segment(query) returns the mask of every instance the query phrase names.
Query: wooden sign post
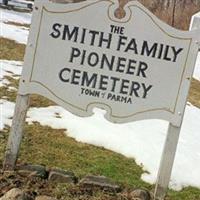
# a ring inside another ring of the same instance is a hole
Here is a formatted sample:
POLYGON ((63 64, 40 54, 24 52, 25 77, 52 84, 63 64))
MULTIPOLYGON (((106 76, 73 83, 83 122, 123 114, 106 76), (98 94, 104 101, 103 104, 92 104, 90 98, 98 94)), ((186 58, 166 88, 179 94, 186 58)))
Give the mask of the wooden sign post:
POLYGON ((179 127, 173 126, 170 122, 168 129, 167 137, 166 137, 164 149, 162 155, 160 166, 157 179, 156 186, 154 194, 154 198, 160 200, 164 199, 170 180, 171 174, 175 156, 176 151, 181 127, 179 127))
POLYGON ((20 83, 13 122, 5 156, 4 165, 4 170, 13 170, 16 162, 22 135, 22 131, 28 107, 29 94, 36 93, 45 96, 65 108, 72 113, 82 117, 91 116, 94 106, 107 110, 105 118, 114 123, 124 123, 138 120, 151 119, 162 119, 170 122, 154 196, 155 199, 163 199, 169 182, 177 144, 187 99, 190 83, 196 60, 200 33, 196 31, 190 32, 179 31, 167 25, 158 19, 137 1, 130 1, 125 7, 125 16, 120 19, 115 17, 115 11, 119 6, 117 0, 95 0, 74 4, 55 4, 48 0, 37 0, 35 4, 28 43, 26 50, 24 66, 20 83))

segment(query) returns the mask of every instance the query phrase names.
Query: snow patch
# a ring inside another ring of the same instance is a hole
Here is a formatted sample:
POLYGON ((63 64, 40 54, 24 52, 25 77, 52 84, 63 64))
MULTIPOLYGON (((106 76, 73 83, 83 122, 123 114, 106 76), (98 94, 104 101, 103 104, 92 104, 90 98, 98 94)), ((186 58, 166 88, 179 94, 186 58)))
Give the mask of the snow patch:
POLYGON ((6 22, 10 21, 23 24, 29 24, 31 23, 31 19, 32 15, 31 13, 17 12, 9 10, 0 9, 1 15, 0 14, 1 18, 0 16, 0 22, 6 22))
POLYGON ((10 126, 12 121, 11 118, 12 117, 13 117, 14 108, 15 104, 11 102, 5 101, 7 100, 0 99, 0 114, 1 112, 0 117, 0 130, 4 130, 2 129, 5 128, 6 125, 10 126))
POLYGON ((17 41, 19 43, 21 43, 26 44, 27 42, 29 32, 28 29, 21 27, 8 24, 7 24, 0 22, 0 26, 1 28, 0 33, 0 37, 6 38, 17 41))
MULTIPOLYGON (((82 118, 75 116, 59 106, 52 106, 44 108, 30 108, 27 115, 27 121, 30 123, 37 121, 42 125, 46 125, 56 129, 67 129, 67 135, 74 138, 78 141, 87 143, 106 148, 124 155, 131 158, 135 158, 137 163, 138 164, 143 166, 144 170, 146 170, 151 174, 143 174, 142 179, 151 183, 155 183, 162 151, 167 131, 168 122, 160 120, 147 120, 123 124, 113 124, 105 120, 104 117, 105 111, 98 109, 94 109, 94 114, 92 117, 82 118), (58 114, 61 118, 55 118, 58 114)), ((179 190, 183 187, 188 186, 200 187, 200 175, 199 171, 200 167, 200 153, 199 149, 200 143, 200 135, 199 133, 200 127, 199 123, 200 119, 200 109, 197 108, 191 105, 187 105, 184 121, 182 128, 176 157, 171 180, 170 185, 171 188, 179 190)), ((5 125, 10 125, 12 121, 8 118, 13 115, 14 103, 2 100, 1 107, 3 111, 0 128, 2 129, 5 125)))
POLYGON ((19 13, 17 12, 0 9, 0 37, 2 37, 17 41, 17 42, 25 44, 27 43, 28 33, 29 35, 29 29, 24 27, 7 24, 5 23, 8 22, 14 22, 24 24, 30 24, 31 22, 31 14, 25 13, 19 13))
POLYGON ((12 61, 0 60, 0 87, 9 84, 9 81, 3 77, 5 76, 9 76, 15 79, 17 79, 17 76, 20 76, 22 71, 22 62, 16 61, 12 61))

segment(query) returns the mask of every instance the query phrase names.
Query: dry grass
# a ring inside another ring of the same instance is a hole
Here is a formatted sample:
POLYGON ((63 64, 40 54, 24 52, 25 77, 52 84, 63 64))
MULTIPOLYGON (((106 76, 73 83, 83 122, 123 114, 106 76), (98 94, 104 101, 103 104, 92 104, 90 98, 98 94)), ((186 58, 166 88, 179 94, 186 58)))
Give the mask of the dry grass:
MULTIPOLYGON (((48 167, 57 167, 75 172, 78 177, 81 178, 88 174, 101 175, 107 176, 127 190, 131 188, 145 188, 152 190, 153 186, 142 181, 140 177, 144 172, 141 167, 137 165, 133 159, 129 159, 121 155, 105 149, 82 143, 78 143, 73 138, 66 137, 64 132, 67 130, 56 130, 46 126, 42 126, 38 123, 34 123, 31 125, 26 125, 20 153, 18 163, 28 163, 45 165, 48 167)), ((36 190, 42 194, 46 194, 54 196, 61 200, 124 200, 120 198, 120 194, 116 196, 106 194, 99 191, 94 191, 90 193, 88 191, 82 191, 76 186, 61 184, 55 184, 48 187, 39 188, 34 186, 29 189, 36 190)), ((179 192, 169 191, 166 200, 200 200, 200 190, 196 188, 188 187, 179 192)), ((2 161, 6 143, 9 131, 9 127, 7 127, 2 131, 0 131, 0 164, 2 161)), ((26 185, 23 187, 27 188, 26 185)))
POLYGON ((23 60, 24 55, 25 51, 25 46, 24 44, 20 44, 14 41, 15 40, 11 40, 4 38, 0 37, 0 59, 11 60, 23 60))
POLYGON ((194 105, 195 106, 199 108, 200 108, 200 81, 193 79, 191 83, 191 87, 190 89, 188 101, 194 105))
POLYGON ((19 23, 11 21, 6 21, 8 22, 4 22, 5 24, 17 26, 22 27, 30 28, 30 24, 26 24, 22 23, 24 24, 20 23, 19 23))
MULTIPOLYGON (((31 125, 26 125, 24 132, 24 135, 18 161, 20 163, 35 163, 45 165, 49 167, 57 167, 71 171, 72 171, 80 178, 86 175, 91 174, 98 175, 102 175, 106 176, 110 178, 121 185, 129 187, 145 187, 151 190, 152 186, 150 184, 146 183, 140 179, 141 176, 144 172, 141 166, 139 166, 135 163, 134 159, 127 158, 121 155, 105 149, 91 145, 86 144, 77 142, 73 138, 66 137, 65 132, 67 130, 61 130, 53 129, 47 126, 42 126, 38 123, 34 123, 31 125)), ((4 137, 0 141, 0 164, 3 159, 3 153, 5 149, 5 146, 9 131, 8 127, 1 131, 0 130, 0 134, 4 137)))
MULTIPOLYGON (((7 79, 9 82, 9 84, 7 84, 4 86, 0 87, 0 99, 5 99, 9 101, 14 102, 16 101, 18 85, 19 85, 19 79, 14 79, 8 76, 5 76, 4 79, 7 79), (9 89, 10 87, 13 88, 17 89, 15 90, 11 89, 11 90, 9 89)), ((30 107, 46 107, 50 106, 55 105, 55 103, 42 96, 35 94, 31 94, 30 97, 30 107)))

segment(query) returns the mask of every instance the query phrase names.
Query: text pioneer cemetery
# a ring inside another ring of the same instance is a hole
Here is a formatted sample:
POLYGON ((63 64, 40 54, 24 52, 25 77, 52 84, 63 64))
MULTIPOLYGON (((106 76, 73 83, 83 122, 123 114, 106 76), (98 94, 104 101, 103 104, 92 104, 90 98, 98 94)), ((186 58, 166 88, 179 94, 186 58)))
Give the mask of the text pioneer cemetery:
POLYGON ((70 51, 66 51, 66 56, 67 62, 72 63, 77 67, 71 68, 67 66, 63 66, 57 75, 60 81, 66 84, 77 85, 80 89, 80 94, 106 99, 112 101, 132 104, 135 98, 147 99, 154 87, 150 80, 148 73, 151 67, 149 63, 142 59, 147 57, 158 60, 175 63, 179 59, 179 55, 183 52, 183 48, 157 42, 150 42, 144 39, 143 40, 132 37, 128 37, 125 33, 125 28, 121 26, 108 25, 108 32, 103 32, 99 30, 92 30, 83 27, 58 23, 54 23, 48 37, 50 37, 54 40, 61 40, 68 45, 70 44, 70 51), (92 46, 103 50, 101 51, 93 51, 92 46), (107 72, 113 72, 111 76, 105 73, 107 72), (87 70, 93 68, 93 72, 87 70), (97 73, 96 70, 101 71, 101 73, 97 73), (130 52, 132 56, 130 57, 130 52))

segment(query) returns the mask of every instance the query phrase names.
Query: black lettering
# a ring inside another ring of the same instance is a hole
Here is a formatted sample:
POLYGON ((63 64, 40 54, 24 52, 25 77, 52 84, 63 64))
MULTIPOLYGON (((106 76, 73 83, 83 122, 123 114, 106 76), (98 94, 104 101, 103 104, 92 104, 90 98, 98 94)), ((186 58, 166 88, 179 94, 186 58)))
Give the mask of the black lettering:
POLYGON ((93 73, 91 77, 88 77, 88 73, 84 71, 82 76, 82 80, 81 85, 83 86, 92 87, 90 88, 95 88, 96 86, 97 78, 97 74, 93 73))
POLYGON ((160 44, 160 49, 159 50, 158 57, 156 58, 161 59, 163 51, 164 45, 162 44, 160 44))
POLYGON ((86 56, 86 50, 83 50, 83 53, 81 57, 81 61, 80 64, 83 65, 86 57, 85 54, 86 56))
POLYGON ((54 38, 59 38, 61 34, 60 30, 58 29, 61 28, 62 25, 58 23, 56 23, 52 25, 54 26, 52 27, 54 31, 54 33, 53 31, 50 35, 54 38))
POLYGON ((99 32, 97 31, 90 30, 89 32, 92 36, 91 35, 91 40, 90 45, 93 46, 94 46, 95 40, 97 35, 99 35, 99 32))
POLYGON ((73 63, 73 59, 79 57, 81 53, 79 49, 77 48, 72 47, 72 49, 69 62, 73 63))
POLYGON ((148 68, 148 65, 144 62, 139 62, 139 68, 138 66, 137 76, 140 76, 143 75, 141 76, 146 78, 146 76, 145 72, 148 68))
POLYGON ((79 83, 79 81, 77 81, 80 79, 80 75, 78 75, 82 72, 80 70, 76 70, 74 69, 72 74, 71 83, 72 84, 78 85, 79 83), (75 79, 79 79, 77 80, 75 79))
POLYGON ((116 83, 121 80, 119 79, 121 78, 111 77, 110 78, 113 82, 112 81, 112 86, 111 91, 114 92, 115 92, 116 87, 116 83))
POLYGON ((179 48, 177 51, 173 45, 172 49, 174 54, 174 57, 173 62, 176 62, 178 54, 180 54, 180 53, 183 49, 184 48, 179 48))
POLYGON ((67 68, 64 68, 60 71, 59 76, 60 80, 64 82, 69 82, 69 79, 68 79, 64 76, 65 72, 70 73, 71 71, 71 70, 67 68))
POLYGON ((109 77, 104 75, 102 75, 100 76, 99 89, 103 90, 107 90, 108 80, 109 77))
POLYGON ((82 35, 80 43, 84 44, 85 43, 85 39, 86 29, 84 27, 83 30, 82 35))
POLYGON ((121 94, 128 94, 127 88, 128 90, 129 86, 130 81, 128 80, 122 79, 120 91, 121 94), (127 85, 126 86, 126 84, 127 84, 127 85))
POLYGON ((171 61, 171 58, 168 57, 169 50, 169 46, 167 45, 164 52, 164 56, 163 59, 169 61, 171 61))
POLYGON ((129 60, 127 69, 126 73, 132 75, 134 75, 135 68, 135 64, 138 63, 134 60, 129 60))
POLYGON ((99 43, 99 47, 102 47, 103 42, 106 43, 106 48, 109 49, 110 49, 110 47, 112 39, 112 34, 108 34, 109 37, 108 38, 104 38, 104 33, 102 32, 101 31, 99 43))
POLYGON ((126 67, 125 63, 122 62, 126 62, 126 58, 120 57, 119 56, 116 70, 116 72, 120 72, 123 73, 125 69, 125 65, 126 67))
POLYGON ((126 42, 127 38, 128 37, 122 36, 120 36, 118 42, 117 50, 120 51, 121 50, 121 46, 127 44, 123 41, 125 40, 126 42))
POLYGON ((137 97, 139 97, 139 95, 138 91, 140 88, 141 87, 139 83, 138 82, 134 82, 134 80, 131 85, 131 87, 129 95, 132 96, 134 92, 134 95, 137 97))
POLYGON ((145 41, 143 43, 141 55, 143 55, 150 56, 154 58, 156 54, 158 45, 159 44, 155 43, 150 47, 152 48, 149 48, 148 43, 149 42, 145 41))
POLYGON ((124 33, 124 27, 114 26, 116 25, 110 25, 111 29, 111 33, 114 33, 123 35, 124 33))
POLYGON ((65 25, 64 28, 63 33, 62 40, 66 40, 66 35, 67 37, 67 39, 70 40, 73 38, 75 39, 72 41, 77 42, 79 28, 78 27, 74 27, 72 31, 69 30, 69 26, 67 25, 65 25))
POLYGON ((136 55, 137 53, 138 55, 137 45, 135 39, 132 39, 129 43, 126 49, 125 48, 125 52, 128 52, 130 50, 134 51, 136 55))
POLYGON ((143 82, 142 85, 142 86, 144 90, 143 98, 146 98, 149 90, 154 86, 150 85, 147 87, 146 86, 143 82))
POLYGON ((97 53, 93 52, 89 54, 88 59, 88 64, 93 67, 97 65, 99 61, 99 57, 97 53))
POLYGON ((106 54, 103 54, 102 57, 101 61, 101 65, 100 68, 102 69, 106 66, 104 65, 108 66, 109 70, 112 71, 113 69, 114 64, 115 56, 112 56, 109 62, 107 55, 106 57, 106 54))

